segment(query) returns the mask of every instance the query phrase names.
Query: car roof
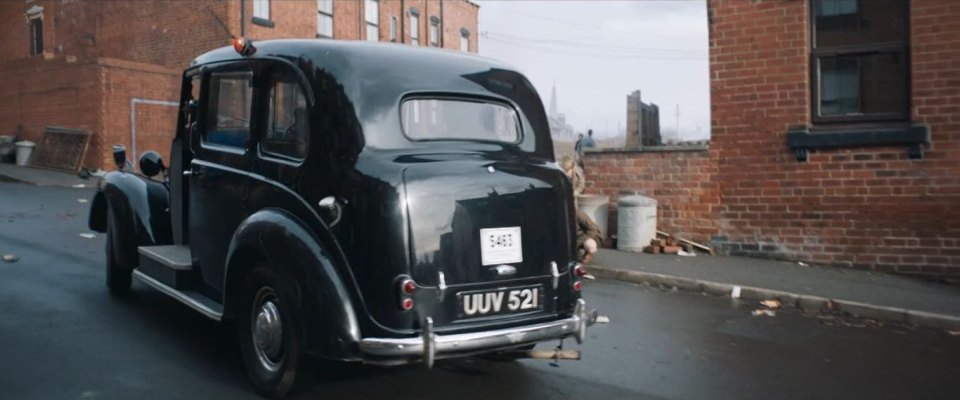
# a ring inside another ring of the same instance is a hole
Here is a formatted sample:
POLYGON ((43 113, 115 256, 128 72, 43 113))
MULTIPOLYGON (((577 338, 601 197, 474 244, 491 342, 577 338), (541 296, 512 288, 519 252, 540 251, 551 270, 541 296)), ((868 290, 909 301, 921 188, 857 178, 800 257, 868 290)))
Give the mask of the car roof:
POLYGON ((380 147, 395 147, 403 144, 397 141, 403 136, 383 131, 399 125, 397 106, 405 96, 420 94, 455 94, 499 100, 514 104, 528 121, 525 128, 543 139, 536 142, 524 140, 520 147, 547 153, 545 144, 549 143, 549 129, 541 101, 531 83, 513 67, 499 61, 465 52, 388 43, 323 39, 283 39, 252 42, 257 52, 244 58, 231 47, 219 48, 201 55, 191 63, 191 68, 212 64, 247 59, 284 59, 297 66, 324 96, 343 96, 336 104, 349 105, 357 118, 368 144, 380 147))

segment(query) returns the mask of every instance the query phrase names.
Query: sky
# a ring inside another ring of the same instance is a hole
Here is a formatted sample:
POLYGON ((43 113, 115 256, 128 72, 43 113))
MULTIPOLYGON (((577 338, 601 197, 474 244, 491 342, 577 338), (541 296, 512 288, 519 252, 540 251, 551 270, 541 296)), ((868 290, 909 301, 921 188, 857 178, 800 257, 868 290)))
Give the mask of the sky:
POLYGON ((660 109, 661 131, 676 131, 678 104, 680 137, 685 140, 708 139, 710 128, 707 13, 705 0, 564 1, 474 0, 479 6, 479 54, 500 60, 516 67, 530 79, 543 99, 545 108, 549 108, 551 86, 556 82, 559 110, 577 132, 592 128, 598 137, 614 136, 624 128, 626 117, 626 95, 640 89, 643 102, 657 104, 660 109))

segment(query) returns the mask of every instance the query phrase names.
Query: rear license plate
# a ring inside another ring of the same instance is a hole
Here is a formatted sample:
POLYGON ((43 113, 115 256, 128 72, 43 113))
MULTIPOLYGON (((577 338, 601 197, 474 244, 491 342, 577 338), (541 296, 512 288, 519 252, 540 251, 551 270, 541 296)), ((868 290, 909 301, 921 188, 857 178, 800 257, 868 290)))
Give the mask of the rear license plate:
POLYGON ((481 261, 483 266, 492 265, 518 263, 523 261, 522 254, 521 227, 506 227, 504 228, 495 228, 481 229, 480 232, 481 261))
POLYGON ((458 302, 458 318, 472 318, 486 316, 520 313, 539 310, 543 308, 543 289, 541 284, 531 286, 462 292, 457 294, 458 302))

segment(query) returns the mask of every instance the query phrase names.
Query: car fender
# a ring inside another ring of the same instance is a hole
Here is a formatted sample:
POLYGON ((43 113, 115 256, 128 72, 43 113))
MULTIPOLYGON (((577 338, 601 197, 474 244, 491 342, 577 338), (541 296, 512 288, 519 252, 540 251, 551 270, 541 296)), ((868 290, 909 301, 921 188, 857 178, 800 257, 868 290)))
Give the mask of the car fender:
POLYGON ((171 220, 169 212, 170 206, 170 195, 166 185, 128 172, 113 171, 105 175, 99 184, 99 189, 91 204, 88 226, 92 230, 103 233, 109 232, 114 242, 114 257, 120 265, 135 267, 138 263, 137 246, 172 244, 171 220))
POLYGON ((360 338, 360 332, 349 290, 337 272, 330 254, 298 218, 283 210, 268 208, 254 213, 242 222, 231 239, 226 264, 224 294, 225 313, 230 316, 236 313, 232 305, 243 280, 258 259, 265 260, 294 291, 293 311, 298 317, 294 328, 305 351, 327 358, 342 360, 358 360, 357 348, 360 338))

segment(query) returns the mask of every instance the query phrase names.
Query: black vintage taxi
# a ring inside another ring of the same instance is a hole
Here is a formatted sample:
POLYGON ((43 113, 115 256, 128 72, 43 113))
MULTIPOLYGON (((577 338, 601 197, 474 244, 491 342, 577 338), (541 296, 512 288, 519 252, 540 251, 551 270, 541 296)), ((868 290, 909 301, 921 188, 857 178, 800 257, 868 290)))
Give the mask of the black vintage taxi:
POLYGON ((106 235, 106 281, 111 294, 122 295, 130 289, 132 276, 214 320, 233 321, 252 384, 264 395, 282 396, 292 387, 305 356, 388 365, 420 362, 432 367, 434 360, 532 348, 535 343, 572 337, 580 343, 593 318, 580 294, 583 269, 576 259, 573 198, 570 184, 555 163, 548 125, 540 98, 525 76, 496 61, 456 52, 384 44, 319 40, 280 40, 251 43, 238 38, 232 45, 196 57, 183 74, 179 117, 168 168, 154 151, 140 158, 140 173, 118 170, 104 176, 91 207, 89 227, 106 235))

